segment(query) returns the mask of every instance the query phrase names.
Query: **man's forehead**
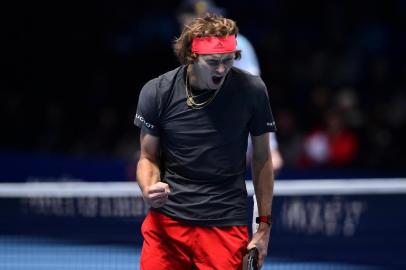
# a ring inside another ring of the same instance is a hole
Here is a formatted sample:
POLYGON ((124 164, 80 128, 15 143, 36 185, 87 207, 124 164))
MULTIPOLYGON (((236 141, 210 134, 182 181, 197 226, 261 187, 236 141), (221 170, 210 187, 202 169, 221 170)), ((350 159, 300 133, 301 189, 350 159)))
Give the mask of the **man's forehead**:
POLYGON ((220 60, 228 58, 233 58, 235 54, 233 51, 232 53, 218 54, 214 54, 200 55, 200 57, 201 57, 205 60, 220 60))

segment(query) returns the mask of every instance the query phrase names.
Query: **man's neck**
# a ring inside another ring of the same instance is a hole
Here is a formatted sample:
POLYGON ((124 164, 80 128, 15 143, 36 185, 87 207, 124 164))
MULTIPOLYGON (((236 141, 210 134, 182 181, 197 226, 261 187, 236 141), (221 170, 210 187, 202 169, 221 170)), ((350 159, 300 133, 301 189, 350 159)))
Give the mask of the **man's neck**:
POLYGON ((192 65, 189 65, 187 68, 187 79, 189 83, 191 89, 195 90, 200 91, 203 87, 200 86, 198 82, 197 76, 194 74, 193 70, 192 65))

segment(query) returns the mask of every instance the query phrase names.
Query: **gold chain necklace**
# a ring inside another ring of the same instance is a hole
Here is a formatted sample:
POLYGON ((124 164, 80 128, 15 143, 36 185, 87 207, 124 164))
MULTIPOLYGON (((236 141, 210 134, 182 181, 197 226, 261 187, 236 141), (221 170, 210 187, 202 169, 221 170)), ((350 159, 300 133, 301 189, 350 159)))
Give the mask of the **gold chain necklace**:
POLYGON ((216 92, 209 98, 205 101, 200 103, 196 102, 193 95, 192 94, 190 88, 189 90, 189 85, 188 80, 189 82, 189 77, 188 75, 189 73, 187 69, 185 85, 186 98, 186 102, 188 106, 194 109, 202 109, 211 103, 217 95, 220 89, 220 88, 214 91, 216 92))

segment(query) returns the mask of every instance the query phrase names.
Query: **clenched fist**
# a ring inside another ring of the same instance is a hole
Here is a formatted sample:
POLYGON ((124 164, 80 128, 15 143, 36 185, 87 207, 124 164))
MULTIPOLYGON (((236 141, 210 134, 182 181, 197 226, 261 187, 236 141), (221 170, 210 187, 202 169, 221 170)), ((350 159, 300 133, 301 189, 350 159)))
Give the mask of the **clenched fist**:
POLYGON ((151 207, 156 208, 162 207, 166 202, 168 200, 168 196, 170 192, 169 185, 165 183, 161 182, 159 182, 147 187, 144 189, 143 194, 144 199, 151 207))

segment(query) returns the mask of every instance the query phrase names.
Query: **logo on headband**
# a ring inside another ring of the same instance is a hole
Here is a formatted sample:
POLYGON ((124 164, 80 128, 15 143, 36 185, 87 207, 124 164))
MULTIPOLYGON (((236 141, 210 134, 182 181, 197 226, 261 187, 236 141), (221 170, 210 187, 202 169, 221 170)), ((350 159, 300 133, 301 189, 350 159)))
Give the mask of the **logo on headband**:
POLYGON ((223 49, 224 47, 223 43, 222 43, 220 40, 214 48, 217 49, 223 49))

